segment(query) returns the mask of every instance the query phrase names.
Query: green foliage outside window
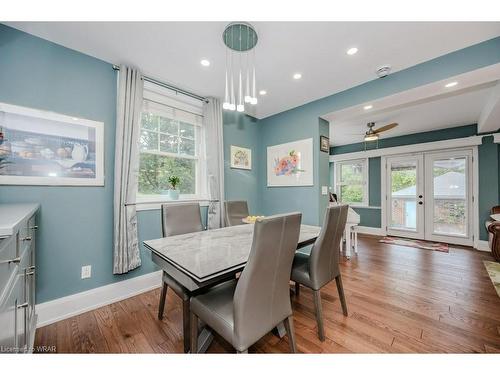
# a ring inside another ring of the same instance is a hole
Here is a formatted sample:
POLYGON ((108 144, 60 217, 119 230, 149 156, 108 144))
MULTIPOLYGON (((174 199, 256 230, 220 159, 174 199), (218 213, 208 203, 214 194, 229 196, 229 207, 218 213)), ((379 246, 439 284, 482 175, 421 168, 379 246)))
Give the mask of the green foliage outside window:
POLYGON ((178 177, 180 181, 178 188, 181 194, 196 194, 196 169, 195 160, 189 159, 177 158, 153 154, 142 153, 140 158, 139 179, 139 194, 160 194, 162 190, 170 189, 169 177, 174 176, 178 177))

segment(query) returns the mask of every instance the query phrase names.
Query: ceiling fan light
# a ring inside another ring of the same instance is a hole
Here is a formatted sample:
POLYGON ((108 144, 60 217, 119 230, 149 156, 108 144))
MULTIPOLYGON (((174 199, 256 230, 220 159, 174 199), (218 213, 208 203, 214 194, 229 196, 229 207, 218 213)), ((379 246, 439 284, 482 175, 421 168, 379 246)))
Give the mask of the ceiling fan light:
POLYGON ((255 97, 253 98, 251 98, 250 103, 250 104, 255 105, 258 103, 258 99, 255 97))
POLYGON ((238 104, 236 107, 237 112, 243 112, 244 110, 244 105, 242 104, 238 104))
POLYGON ((366 134, 364 137, 364 141, 366 142, 378 140, 379 137, 378 134, 366 134))
POLYGON ((376 141, 378 139, 378 135, 376 134, 369 134, 365 135, 365 142, 369 142, 376 141))
POLYGON ((224 102, 222 106, 224 108, 222 109, 229 110, 230 110, 231 106, 232 105, 228 102, 224 102))
POLYGON ((229 110, 234 111, 236 110, 236 105, 234 103, 230 103, 229 106, 229 110))
POLYGON ((247 103, 251 103, 252 101, 252 97, 248 95, 247 94, 244 98, 244 102, 247 103))

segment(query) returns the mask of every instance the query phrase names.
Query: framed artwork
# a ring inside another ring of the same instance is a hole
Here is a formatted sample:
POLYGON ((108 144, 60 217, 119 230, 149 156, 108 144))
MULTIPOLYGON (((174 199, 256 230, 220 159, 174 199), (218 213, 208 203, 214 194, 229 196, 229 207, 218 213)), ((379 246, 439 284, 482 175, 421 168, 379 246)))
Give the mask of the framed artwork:
POLYGON ((251 149, 230 145, 230 161, 231 159, 230 168, 240 169, 251 170, 252 166, 252 158, 251 153, 252 153, 251 149))
POLYGON ((314 177, 313 170, 313 138, 267 147, 267 187, 293 186, 312 186, 314 177))
POLYGON ((321 135, 323 136, 320 136, 320 150, 323 152, 329 153, 329 149, 330 145, 329 142, 329 138, 325 136, 321 135))
POLYGON ((9 185, 49 185, 72 186, 104 186, 104 123, 69 116, 52 112, 0 103, 0 133, 3 133, 3 138, 0 142, 0 184, 9 185))

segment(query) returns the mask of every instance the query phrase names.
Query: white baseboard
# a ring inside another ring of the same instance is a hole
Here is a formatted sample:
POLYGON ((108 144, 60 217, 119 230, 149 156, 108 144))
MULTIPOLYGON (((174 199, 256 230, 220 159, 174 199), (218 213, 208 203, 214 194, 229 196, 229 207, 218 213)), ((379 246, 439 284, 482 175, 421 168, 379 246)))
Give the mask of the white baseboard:
POLYGON ((92 310, 151 290, 161 286, 162 272, 157 271, 148 274, 110 284, 100 287, 39 304, 36 305, 36 312, 38 316, 37 328, 92 310))
POLYGON ((386 235, 385 231, 381 228, 372 227, 360 226, 356 226, 356 230, 358 233, 372 235, 380 236, 384 236, 386 235))
POLYGON ((482 240, 478 240, 476 245, 474 247, 478 250, 482 251, 491 252, 491 248, 490 250, 488 241, 482 240))

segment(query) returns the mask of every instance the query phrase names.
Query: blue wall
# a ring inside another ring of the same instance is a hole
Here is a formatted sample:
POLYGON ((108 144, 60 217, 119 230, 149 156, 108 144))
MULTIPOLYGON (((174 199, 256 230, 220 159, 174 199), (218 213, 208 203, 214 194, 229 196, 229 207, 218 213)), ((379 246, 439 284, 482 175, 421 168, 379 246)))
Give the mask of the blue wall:
POLYGON ((258 120, 254 118, 240 113, 224 111, 223 119, 224 125, 224 146, 225 172, 224 176, 225 190, 225 198, 228 200, 247 200, 250 213, 256 215, 262 212, 260 204, 259 193, 259 171, 261 167, 259 163, 259 150, 260 128, 258 120), (252 170, 234 169, 230 168, 230 145, 248 148, 252 149, 252 170))
POLYGON ((74 187, 0 186, 0 202, 39 202, 41 206, 37 244, 37 300, 41 302, 153 271, 153 265, 143 255, 143 266, 127 275, 119 276, 112 275, 113 197, 113 181, 116 89, 116 74, 110 64, 13 29, 0 24, 0 101, 13 104, 58 112, 72 116, 104 122, 105 152, 105 187, 74 187), (80 280, 81 265, 92 264, 92 278, 80 280))

